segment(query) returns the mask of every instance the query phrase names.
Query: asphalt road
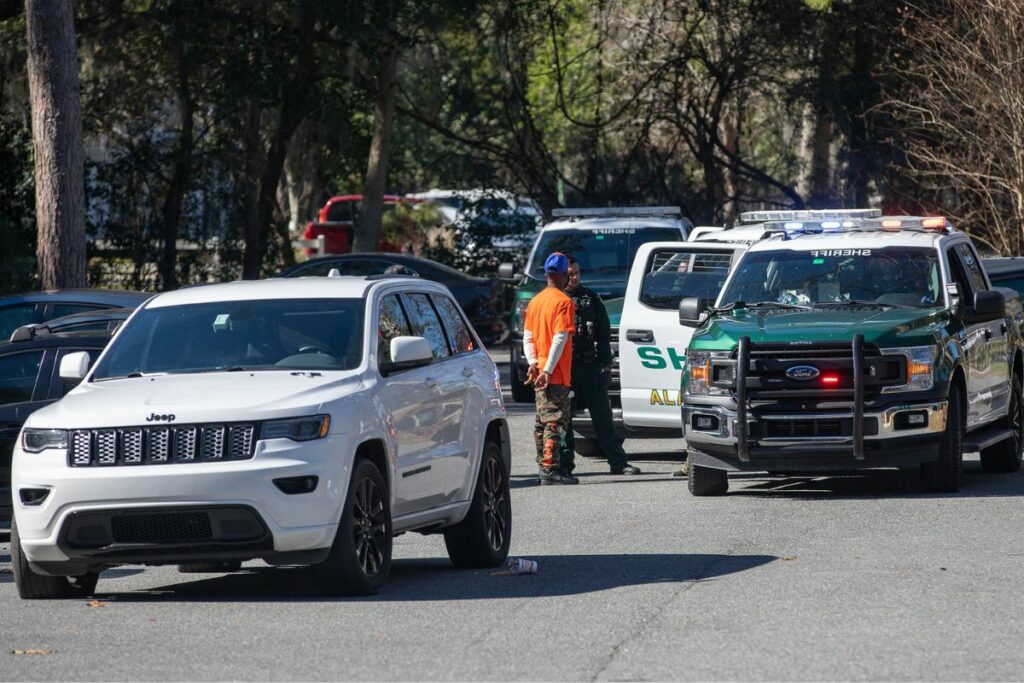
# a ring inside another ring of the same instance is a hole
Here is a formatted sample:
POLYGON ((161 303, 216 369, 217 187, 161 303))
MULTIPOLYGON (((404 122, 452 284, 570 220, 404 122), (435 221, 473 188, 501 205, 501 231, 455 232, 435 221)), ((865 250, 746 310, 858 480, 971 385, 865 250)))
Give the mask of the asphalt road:
POLYGON ((514 531, 513 554, 539 561, 538 575, 496 576, 487 571, 456 571, 447 562, 441 537, 408 534, 396 539, 394 570, 384 592, 369 599, 324 599, 315 592, 303 570, 270 568, 254 562, 237 574, 182 575, 171 568, 124 568, 103 574, 97 601, 23 602, 16 597, 6 541, 0 544, 0 679, 488 679, 898 679, 969 680, 1020 679, 1024 670, 1022 576, 1024 572, 1024 475, 984 475, 975 457, 969 458, 961 494, 922 495, 913 477, 893 472, 854 477, 771 479, 752 475, 734 479, 729 497, 696 499, 669 473, 677 467, 678 445, 670 441, 626 442, 645 475, 629 478, 610 476, 601 462, 581 458, 582 480, 578 487, 537 487, 533 480, 530 407, 512 405, 514 531))

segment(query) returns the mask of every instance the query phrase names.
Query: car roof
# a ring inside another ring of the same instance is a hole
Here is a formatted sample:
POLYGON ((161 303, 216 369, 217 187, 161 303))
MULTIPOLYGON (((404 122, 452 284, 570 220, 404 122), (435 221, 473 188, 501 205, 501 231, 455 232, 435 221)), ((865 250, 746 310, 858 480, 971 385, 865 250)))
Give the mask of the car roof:
POLYGON ((754 225, 744 225, 705 233, 698 236, 692 241, 697 242, 718 242, 741 243, 752 244, 763 239, 768 235, 768 231, 764 224, 756 224, 754 225))
POLYGON ((321 276, 307 276, 291 278, 275 278, 263 280, 246 280, 189 287, 157 295, 147 303, 146 308, 231 301, 275 299, 354 298, 363 298, 372 282, 363 277, 347 276, 334 278, 321 276))
POLYGON ((80 288, 82 289, 63 289, 23 292, 11 295, 0 297, 0 307, 14 304, 33 303, 75 303, 109 305, 121 307, 126 306, 137 306, 153 295, 153 293, 140 292, 124 290, 113 290, 80 288))
POLYGON ((543 231, 572 229, 577 230, 619 229, 655 227, 671 228, 683 230, 689 227, 689 222, 684 219, 653 216, 617 216, 608 218, 593 217, 570 220, 561 219, 550 222, 543 226, 543 231))
POLYGON ((90 348, 102 348, 109 342, 112 337, 111 333, 107 331, 72 331, 47 334, 16 342, 6 341, 0 342, 0 355, 13 351, 28 350, 40 348, 51 348, 69 346, 84 346, 90 348))
POLYGON ((748 253, 786 249, 796 251, 828 249, 863 249, 893 247, 918 247, 935 248, 944 238, 949 239, 950 234, 928 231, 906 230, 895 231, 873 230, 852 230, 854 231, 807 234, 784 240, 782 235, 772 236, 751 245, 748 253))

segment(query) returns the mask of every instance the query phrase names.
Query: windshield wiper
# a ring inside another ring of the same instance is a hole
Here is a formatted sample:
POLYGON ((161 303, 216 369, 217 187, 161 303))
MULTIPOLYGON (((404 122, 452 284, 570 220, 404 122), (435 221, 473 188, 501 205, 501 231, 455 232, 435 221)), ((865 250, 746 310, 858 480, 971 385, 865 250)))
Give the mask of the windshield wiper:
POLYGON ((811 306, 769 301, 761 301, 759 302, 746 302, 741 305, 747 308, 780 308, 790 310, 796 310, 809 311, 814 309, 811 306))
POLYGON ((150 375, 167 374, 165 373, 146 373, 135 371, 127 374, 115 376, 108 376, 95 378, 91 381, 96 382, 129 378, 141 378, 150 375))
POLYGON ((815 304, 816 307, 837 306, 873 306, 885 308, 912 308, 914 307, 904 304, 886 302, 882 302, 871 300, 866 300, 852 299, 850 300, 819 302, 815 304))

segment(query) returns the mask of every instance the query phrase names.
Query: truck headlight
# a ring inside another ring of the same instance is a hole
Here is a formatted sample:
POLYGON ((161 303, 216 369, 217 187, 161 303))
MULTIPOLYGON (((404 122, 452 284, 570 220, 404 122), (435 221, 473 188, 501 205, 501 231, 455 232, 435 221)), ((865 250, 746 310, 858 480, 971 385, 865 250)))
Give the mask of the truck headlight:
POLYGON ((686 365, 689 370, 689 383, 686 389, 688 394, 702 396, 712 396, 727 395, 731 392, 727 388, 712 386, 713 380, 714 382, 712 360, 726 360, 730 357, 730 352, 708 351, 694 351, 688 350, 686 354, 686 365))
POLYGON ((286 438, 295 441, 306 441, 325 437, 329 431, 330 415, 317 415, 304 417, 270 421, 263 423, 260 434, 260 439, 286 438))
POLYGON ((521 335, 524 331, 524 327, 526 311, 529 304, 530 299, 523 298, 516 299, 512 317, 513 325, 513 331, 521 335))
POLYGON ((28 452, 36 453, 49 449, 66 449, 68 446, 68 434, 67 430, 54 429, 37 429, 25 428, 22 433, 22 449, 28 452))
POLYGON ((884 387, 881 393, 895 393, 911 391, 923 391, 931 389, 934 384, 934 368, 936 357, 935 347, 929 346, 916 346, 881 349, 882 354, 897 355, 902 355, 906 358, 907 381, 904 385, 884 387))

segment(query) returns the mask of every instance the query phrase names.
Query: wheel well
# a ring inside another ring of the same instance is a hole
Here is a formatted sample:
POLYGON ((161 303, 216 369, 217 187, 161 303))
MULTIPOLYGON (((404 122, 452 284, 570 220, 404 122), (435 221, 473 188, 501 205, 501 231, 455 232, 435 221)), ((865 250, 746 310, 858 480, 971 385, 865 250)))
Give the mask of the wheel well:
POLYGON ((1012 368, 1012 374, 1020 378, 1024 372, 1024 355, 1019 349, 1014 356, 1012 368))
POLYGON ((511 445, 507 425, 504 420, 496 419, 488 425, 486 433, 486 441, 495 443, 500 448, 507 471, 511 473, 511 445))
POLYGON ((966 383, 962 368, 957 367, 954 372, 953 376, 950 383, 951 389, 954 388, 958 389, 960 393, 962 401, 966 401, 966 383))
POLYGON ((386 449, 383 442, 377 438, 360 444, 356 451, 355 460, 365 459, 370 461, 376 466, 383 476, 389 488, 391 484, 390 478, 391 474, 386 453, 386 449))

